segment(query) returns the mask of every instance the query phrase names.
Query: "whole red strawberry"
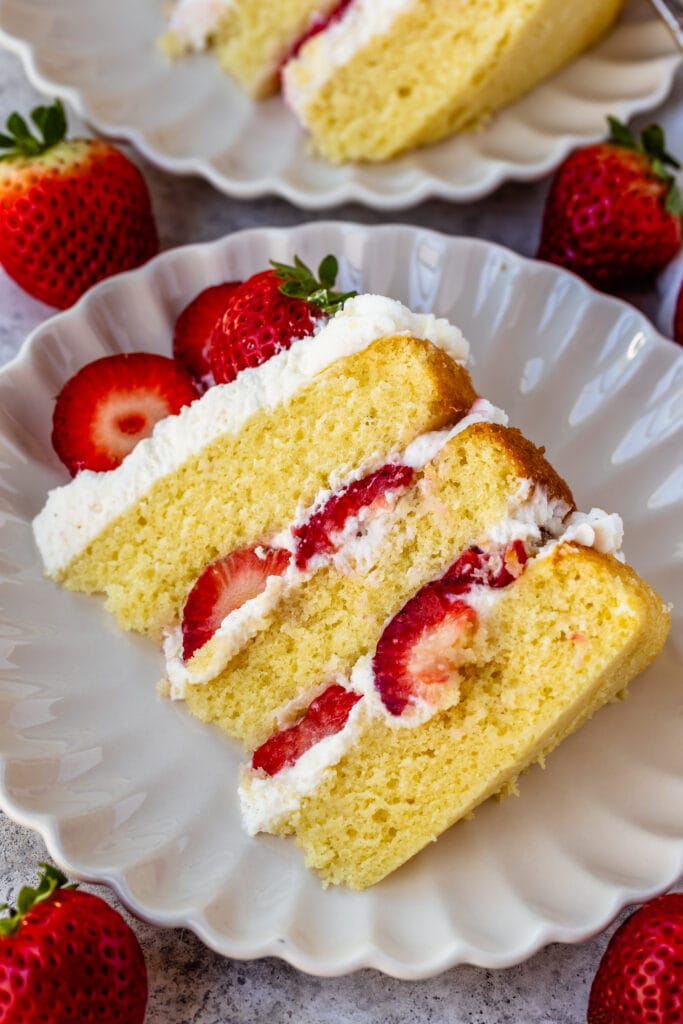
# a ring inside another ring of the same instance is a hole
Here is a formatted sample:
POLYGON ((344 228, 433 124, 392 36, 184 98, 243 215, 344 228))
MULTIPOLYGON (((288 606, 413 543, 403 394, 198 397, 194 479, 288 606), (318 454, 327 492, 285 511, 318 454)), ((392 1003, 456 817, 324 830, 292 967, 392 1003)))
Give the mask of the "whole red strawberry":
POLYGON ((35 137, 22 117, 14 112, 6 121, 7 134, 0 134, 0 149, 8 150, 0 159, 0 262, 10 276, 26 291, 47 304, 66 309, 94 283, 110 275, 140 265, 158 252, 158 237, 147 186, 138 168, 115 147, 96 139, 65 140, 66 118, 59 100, 54 105, 34 108, 30 116, 41 137, 35 137))
POLYGON ((245 281, 235 290, 213 332, 210 357, 216 383, 229 383, 245 368, 259 366, 278 353, 289 348, 294 340, 312 334, 316 319, 333 314, 353 292, 343 294, 332 291, 338 271, 338 261, 329 254, 320 264, 317 279, 309 268, 296 256, 294 266, 271 261, 274 269, 258 273, 245 281))
POLYGON ((175 325, 173 344, 173 356, 193 378, 203 391, 214 383, 210 362, 210 353, 212 333, 217 320, 223 313, 230 298, 241 282, 227 282, 204 289, 181 311, 175 325))
POLYGON ((589 1024, 680 1024, 683 1020, 683 893, 673 893, 651 900, 628 918, 614 933, 600 964, 591 989, 587 1019, 589 1024))
POLYGON ((677 160, 666 152, 664 132, 654 124, 643 132, 639 144, 628 128, 610 117, 611 136, 607 142, 578 150, 565 161, 557 172, 546 203, 538 257, 573 271, 601 289, 614 290, 643 285, 652 280, 673 257, 681 246, 681 200, 671 169, 680 167, 677 160))
POLYGON ((144 958, 136 936, 118 913, 99 897, 65 886, 66 877, 51 865, 42 864, 43 872, 37 888, 23 887, 18 896, 16 909, 0 921, 0 1024, 38 1024, 41 1020, 53 1024, 82 1024, 85 1020, 103 1024, 143 1024, 147 999, 147 978, 144 958))

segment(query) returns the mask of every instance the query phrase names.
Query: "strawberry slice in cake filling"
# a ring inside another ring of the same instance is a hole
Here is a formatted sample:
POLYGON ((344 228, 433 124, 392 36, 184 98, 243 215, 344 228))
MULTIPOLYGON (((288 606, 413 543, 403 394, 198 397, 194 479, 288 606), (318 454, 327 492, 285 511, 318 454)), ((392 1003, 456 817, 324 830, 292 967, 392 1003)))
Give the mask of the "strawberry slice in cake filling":
POLYGON ((505 422, 506 415, 481 398, 476 401, 468 415, 452 428, 420 436, 405 449, 380 466, 366 465, 331 481, 329 488, 320 492, 311 507, 303 511, 292 525, 275 536, 217 560, 203 572, 188 596, 181 623, 168 629, 164 646, 171 697, 182 700, 186 686, 204 683, 215 677, 250 639, 269 625, 280 600, 322 568, 332 565, 341 573, 367 575, 380 555, 382 544, 400 514, 400 498, 418 484, 421 471, 453 436, 477 422, 505 422))

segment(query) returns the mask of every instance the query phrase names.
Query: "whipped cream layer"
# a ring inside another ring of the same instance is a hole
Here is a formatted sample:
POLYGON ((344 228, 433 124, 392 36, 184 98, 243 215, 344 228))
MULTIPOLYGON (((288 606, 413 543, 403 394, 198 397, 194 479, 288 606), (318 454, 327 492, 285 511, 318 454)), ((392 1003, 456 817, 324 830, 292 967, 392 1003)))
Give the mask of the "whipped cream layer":
POLYGON ((48 575, 59 574, 103 529, 143 497, 157 480, 172 472, 223 434, 235 434, 260 410, 272 410, 284 403, 337 360, 360 352, 379 339, 399 334, 425 340, 444 350, 455 362, 466 363, 470 348, 458 328, 432 314, 415 314, 397 301, 386 297, 367 294, 350 298, 333 318, 319 322, 313 335, 296 340, 288 350, 278 354, 259 367, 242 371, 233 382, 213 387, 177 415, 162 419, 150 437, 141 441, 116 469, 104 473, 83 470, 68 484, 50 491, 44 508, 34 521, 34 535, 48 575))
POLYGON ((302 800, 313 793, 323 781, 326 775, 359 740, 369 721, 367 700, 360 700, 352 709, 342 730, 322 740, 307 751, 291 766, 285 768, 273 776, 268 776, 245 766, 241 767, 238 791, 244 828, 251 836, 263 831, 270 831, 298 808, 302 800))
MULTIPOLYGON (((243 765, 241 770, 239 791, 244 827, 252 836, 260 831, 270 831, 296 811, 303 799, 313 794, 329 772, 358 741, 363 731, 372 720, 380 719, 391 728, 416 728, 461 699, 458 682, 444 687, 442 699, 434 704, 419 699, 407 714, 396 716, 387 711, 376 688, 373 667, 373 654, 365 654, 356 662, 348 679, 340 675, 337 682, 362 695, 340 732, 322 741, 304 754, 295 764, 272 776, 243 765)), ((522 540, 533 551, 530 560, 545 557, 560 543, 574 543, 619 557, 623 534, 623 525, 620 516, 595 508, 588 513, 572 512, 562 499, 550 499, 543 488, 526 479, 511 498, 508 515, 488 532, 486 540, 476 539, 472 543, 484 547, 504 547, 517 540, 522 540)), ((469 604, 484 624, 505 590, 474 584, 460 599, 469 604)), ((305 710, 300 699, 291 706, 300 711, 305 710)), ((309 703, 318 695, 319 690, 311 693, 309 703)), ((286 728, 287 714, 282 716, 286 728)))
POLYGON ((223 17, 230 8, 234 6, 234 0, 177 0, 171 12, 170 19, 170 29, 188 50, 200 51, 206 49, 210 38, 217 30, 223 17))
MULTIPOLYGON (((323 567, 333 563, 341 573, 357 572, 366 575, 376 563, 384 540, 395 519, 396 504, 401 492, 396 492, 396 499, 379 512, 375 511, 366 519, 363 514, 349 518, 335 553, 316 556, 305 570, 298 569, 293 561, 282 576, 269 577, 264 591, 230 613, 222 622, 215 634, 197 654, 186 662, 182 658, 182 628, 177 624, 167 630, 164 647, 171 699, 183 699, 188 685, 205 684, 217 676, 246 644, 270 624, 274 610, 287 595, 323 567)), ((476 423, 494 423, 507 426, 508 416, 485 399, 476 400, 468 414, 451 428, 420 435, 403 450, 384 457, 379 454, 345 476, 333 475, 329 488, 320 491, 309 508, 300 509, 293 524, 269 540, 269 546, 289 549, 294 555, 296 546, 293 531, 326 505, 332 496, 388 464, 408 466, 418 472, 434 459, 445 445, 456 436, 476 423)))

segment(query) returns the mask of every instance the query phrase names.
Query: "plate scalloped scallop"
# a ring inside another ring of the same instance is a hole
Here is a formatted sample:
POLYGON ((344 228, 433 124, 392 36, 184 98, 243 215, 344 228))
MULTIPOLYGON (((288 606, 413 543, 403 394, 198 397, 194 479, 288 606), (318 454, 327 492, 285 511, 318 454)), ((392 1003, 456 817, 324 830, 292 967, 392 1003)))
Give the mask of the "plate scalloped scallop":
POLYGON ((101 0, 0 0, 0 42, 18 54, 32 83, 43 92, 62 96, 101 133, 129 140, 152 162, 172 173, 201 175, 226 194, 245 199, 275 193, 305 208, 326 208, 347 201, 359 201, 380 209, 402 209, 433 196, 467 202, 489 194, 505 180, 533 180, 553 170, 573 147, 604 136, 606 113, 626 119, 663 101, 681 59, 665 26, 646 0, 628 0, 619 24, 603 42, 493 120, 484 131, 452 138, 381 165, 332 166, 312 155, 302 133, 279 97, 257 104, 250 101, 207 54, 169 64, 155 43, 164 28, 164 1, 101 0))
POLYGON ((604 927, 623 905, 670 886, 683 869, 683 470, 683 356, 634 309, 594 292, 573 276, 487 243, 398 226, 374 228, 330 222, 287 230, 257 230, 165 253, 142 269, 103 282, 73 308, 37 328, 17 359, 0 374, 0 589, 2 656, 0 671, 0 803, 11 816, 41 832, 54 859, 76 876, 111 884, 131 910, 158 924, 191 927, 209 946, 233 958, 276 955, 311 973, 331 975, 371 966, 401 978, 425 978, 459 962, 497 968, 519 962, 550 941, 577 941, 604 927), (627 556, 674 606, 672 635, 662 658, 633 687, 628 701, 607 707, 549 758, 545 772, 536 766, 520 781, 520 797, 488 803, 393 875, 364 894, 322 888, 292 842, 268 836, 249 839, 240 828, 236 790, 237 746, 154 692, 163 665, 155 645, 119 631, 98 600, 63 591, 43 578, 29 524, 49 488, 66 480, 49 443, 53 397, 67 377, 88 360, 120 350, 148 349, 168 353, 174 318, 202 286, 242 276, 296 253, 313 262, 330 250, 339 255, 344 285, 395 295, 416 309, 434 310, 460 324, 473 345, 475 382, 535 440, 544 442, 556 466, 574 483, 578 503, 619 509, 625 515, 627 556))

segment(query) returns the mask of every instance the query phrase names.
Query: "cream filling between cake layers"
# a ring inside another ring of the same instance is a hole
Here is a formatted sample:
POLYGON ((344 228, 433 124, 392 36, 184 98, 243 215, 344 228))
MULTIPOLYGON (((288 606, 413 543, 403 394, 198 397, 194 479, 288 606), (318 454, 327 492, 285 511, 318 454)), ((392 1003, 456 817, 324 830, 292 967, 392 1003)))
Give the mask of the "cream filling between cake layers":
POLYGON ((160 420, 151 436, 141 441, 116 469, 106 472, 82 471, 68 484, 50 491, 45 506, 33 522, 35 538, 48 576, 58 575, 110 524, 142 498, 157 480, 173 472, 222 434, 237 434, 251 417, 262 409, 271 410, 286 402, 336 361, 362 351, 374 342, 395 335, 405 335, 430 342, 445 351, 455 362, 465 365, 470 347, 459 330, 444 318, 414 313, 398 301, 386 297, 367 294, 350 298, 333 318, 319 321, 313 334, 296 340, 291 347, 258 367, 243 370, 233 382, 213 387, 177 415, 160 420))
MULTIPOLYGON (((271 616, 282 600, 319 570, 332 563, 339 572, 367 574, 377 562, 384 539, 398 516, 397 503, 404 492, 400 490, 385 492, 386 506, 380 509, 361 509, 360 515, 349 517, 335 543, 336 551, 314 556, 303 571, 292 562, 283 575, 269 577, 263 592, 252 598, 226 616, 210 640, 188 661, 184 661, 182 625, 174 624, 165 631, 164 650, 170 697, 175 700, 184 699, 187 685, 205 684, 217 676, 246 644, 270 624, 271 616)), ((477 423, 508 424, 508 415, 485 399, 478 398, 467 415, 451 428, 423 434, 410 443, 404 451, 384 456, 378 454, 345 476, 333 475, 328 488, 320 491, 309 508, 300 508, 294 522, 267 542, 269 547, 288 549, 294 556, 296 549, 294 530, 327 504, 332 496, 388 464, 409 467, 418 473, 456 436, 477 423)))
MULTIPOLYGON (((340 675, 334 681, 361 695, 341 730, 313 746, 294 763, 271 776, 243 765, 240 771, 239 794, 243 824, 249 835, 273 830, 295 812, 304 798, 312 795, 339 761, 360 739, 368 723, 377 717, 391 728, 417 728, 441 711, 459 702, 460 692, 457 680, 445 686, 440 700, 433 703, 417 700, 408 714, 393 715, 385 708, 375 685, 372 653, 357 660, 348 679, 340 675)), ((510 513, 489 531, 485 543, 480 537, 473 540, 477 546, 501 548, 517 540, 532 548, 529 561, 546 557, 561 543, 574 543, 619 557, 623 536, 623 524, 620 516, 595 508, 588 513, 572 512, 561 499, 549 500, 543 489, 526 479, 510 500, 510 513)), ((484 585, 475 585, 459 599, 473 607, 482 628, 503 591, 484 585)), ((282 728, 293 721, 322 692, 319 685, 281 710, 277 718, 282 728)))
POLYGON ((199 51, 206 49, 211 36, 215 34, 226 12, 234 6, 235 0, 177 0, 171 12, 169 25, 170 31, 174 33, 186 49, 190 50, 199 51))
POLYGON ((333 75, 337 69, 351 61, 356 54, 371 43, 376 37, 386 34, 398 18, 413 6, 413 0, 354 0, 341 18, 331 24, 307 43, 301 57, 296 57, 285 66, 283 73, 283 94, 287 103, 305 127, 306 110, 315 95, 333 75))

